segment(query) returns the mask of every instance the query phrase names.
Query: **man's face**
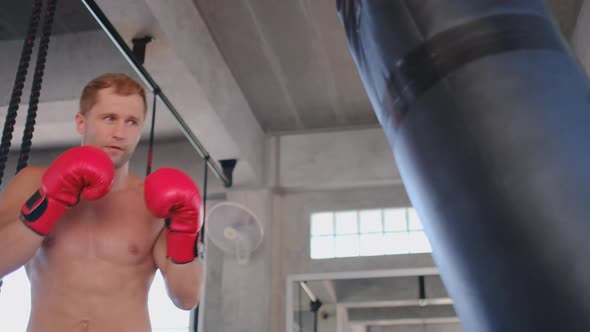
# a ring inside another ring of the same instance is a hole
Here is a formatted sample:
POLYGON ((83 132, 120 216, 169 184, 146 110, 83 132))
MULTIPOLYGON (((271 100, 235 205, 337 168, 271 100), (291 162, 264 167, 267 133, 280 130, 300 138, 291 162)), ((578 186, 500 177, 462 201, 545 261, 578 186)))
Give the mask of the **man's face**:
POLYGON ((127 164, 140 139, 141 131, 145 118, 145 114, 144 105, 141 97, 137 95, 121 96, 113 93, 111 88, 98 91, 98 102, 83 116, 80 112, 76 116, 76 124, 77 130, 82 139, 82 145, 89 145, 99 147, 109 155, 113 161, 117 169, 127 164))

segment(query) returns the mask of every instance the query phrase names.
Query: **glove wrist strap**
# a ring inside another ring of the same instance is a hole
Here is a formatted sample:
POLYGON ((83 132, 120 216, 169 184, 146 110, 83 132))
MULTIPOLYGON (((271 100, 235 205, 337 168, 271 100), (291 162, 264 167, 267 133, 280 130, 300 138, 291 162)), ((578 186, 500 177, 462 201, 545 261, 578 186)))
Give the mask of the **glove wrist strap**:
POLYGON ((21 208, 20 217, 24 224, 36 233, 42 236, 48 235, 59 218, 67 211, 68 207, 65 205, 47 196, 45 191, 41 188, 34 193, 21 208))
POLYGON ((197 240, 198 236, 198 232, 192 233, 176 232, 168 230, 167 233, 167 257, 171 259, 174 263, 179 264, 184 264, 192 262, 195 258, 197 256, 195 248, 198 246, 197 240))

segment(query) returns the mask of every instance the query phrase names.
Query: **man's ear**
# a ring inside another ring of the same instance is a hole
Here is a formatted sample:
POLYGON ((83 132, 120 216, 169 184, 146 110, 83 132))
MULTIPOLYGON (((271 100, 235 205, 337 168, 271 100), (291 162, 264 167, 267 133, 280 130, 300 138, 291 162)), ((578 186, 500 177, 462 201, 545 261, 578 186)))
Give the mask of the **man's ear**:
POLYGON ((84 115, 79 112, 78 112, 75 117, 76 129, 78 133, 82 136, 84 134, 85 130, 86 119, 84 115))

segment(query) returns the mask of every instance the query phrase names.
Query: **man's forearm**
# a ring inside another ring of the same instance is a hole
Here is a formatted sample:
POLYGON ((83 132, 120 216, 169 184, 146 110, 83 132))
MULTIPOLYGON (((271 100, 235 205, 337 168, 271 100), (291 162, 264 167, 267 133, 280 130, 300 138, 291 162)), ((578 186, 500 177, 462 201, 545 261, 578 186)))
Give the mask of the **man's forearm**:
POLYGON ((162 270, 162 273, 165 279, 169 295, 175 305, 180 308, 186 310, 191 310, 196 307, 200 300, 200 295, 203 277, 203 267, 201 262, 198 258, 189 263, 181 264, 177 264, 168 259, 165 266, 162 270))
POLYGON ((44 238, 34 232, 26 226, 18 218, 3 225, 0 229, 0 279, 27 263, 34 255, 40 246, 44 238))

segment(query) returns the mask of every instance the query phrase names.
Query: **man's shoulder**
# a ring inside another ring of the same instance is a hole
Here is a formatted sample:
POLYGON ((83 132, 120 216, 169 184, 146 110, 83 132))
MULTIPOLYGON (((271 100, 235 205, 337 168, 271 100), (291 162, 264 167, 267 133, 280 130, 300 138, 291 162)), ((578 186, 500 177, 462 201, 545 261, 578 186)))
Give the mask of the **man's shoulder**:
POLYGON ((48 167, 46 166, 28 166, 20 170, 18 174, 23 174, 33 176, 41 176, 44 174, 48 167))
POLYGON ((14 177, 13 182, 17 182, 21 184, 29 183, 33 185, 40 183, 41 179, 47 168, 42 166, 27 166, 18 172, 14 177))
POLYGON ((14 178, 14 181, 35 182, 40 180, 47 169, 47 167, 41 166, 27 166, 18 172, 14 178))

